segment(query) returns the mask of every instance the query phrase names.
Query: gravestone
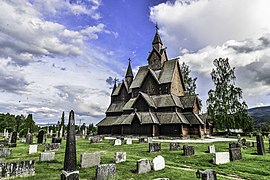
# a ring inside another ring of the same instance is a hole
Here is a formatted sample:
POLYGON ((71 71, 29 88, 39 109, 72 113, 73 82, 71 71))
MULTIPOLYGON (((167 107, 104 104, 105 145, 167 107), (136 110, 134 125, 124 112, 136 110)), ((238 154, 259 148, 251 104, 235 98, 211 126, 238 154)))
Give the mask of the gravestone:
POLYGON ((126 152, 115 152, 114 155, 114 162, 117 163, 125 162, 126 160, 126 152))
POLYGON ((255 143, 257 142, 252 142, 252 147, 255 147, 255 143))
POLYGON ((230 162, 230 157, 229 152, 217 152, 213 154, 213 163, 218 165, 221 164, 225 164, 230 162))
POLYGON ((75 130, 75 126, 74 111, 72 110, 69 115, 69 122, 67 128, 67 136, 65 152, 64 164, 64 168, 62 171, 61 176, 61 180, 79 180, 79 171, 77 171, 76 162, 77 162, 76 157, 76 142, 75 135, 76 131, 75 130))
POLYGON ((44 149, 45 147, 44 151, 47 152, 45 151, 50 151, 59 150, 60 148, 60 143, 53 143, 49 144, 45 144, 45 145, 44 149))
POLYGON ((37 146, 37 144, 35 145, 29 145, 29 154, 37 153, 38 144, 37 146))
POLYGON ((56 137, 52 138, 52 143, 57 143, 61 144, 62 140, 62 138, 59 138, 56 137))
POLYGON ((10 142, 9 147, 16 147, 17 137, 17 133, 18 132, 14 131, 12 133, 10 142))
POLYGON ((181 150, 181 147, 179 142, 173 142, 175 143, 170 143, 170 150, 181 150))
POLYGON ((208 169, 202 172, 202 180, 217 180, 216 171, 211 169, 208 169))
POLYGON ((37 138, 37 144, 42 144, 44 139, 44 134, 45 134, 44 130, 40 130, 38 134, 38 138, 37 136, 38 140, 37 138))
POLYGON ((87 168, 99 165, 100 163, 100 153, 98 152, 94 153, 85 153, 81 154, 80 159, 80 164, 81 168, 87 168))
POLYGON ((212 145, 208 146, 208 152, 211 153, 215 153, 216 152, 215 149, 215 145, 212 145))
POLYGON ((30 133, 29 132, 26 136, 26 144, 33 144, 33 135, 30 133))
POLYGON ((194 147, 192 146, 185 145, 183 146, 184 156, 193 156, 195 153, 194 147))
POLYGON ((139 174, 141 174, 146 173, 151 171, 151 160, 147 159, 141 159, 137 161, 137 168, 136 172, 139 174))
POLYGON ((145 142, 145 138, 139 138, 139 143, 144 143, 145 142))
POLYGON ((92 136, 94 137, 90 137, 90 142, 93 143, 100 143, 101 138, 98 136, 92 136))
POLYGON ((153 138, 151 137, 147 137, 147 141, 148 143, 152 143, 153 142, 153 138))
POLYGON ((260 155, 265 155, 265 151, 264 142, 261 134, 260 134, 256 136, 257 148, 257 153, 260 155))
POLYGON ((55 152, 41 152, 40 155, 40 161, 53 161, 55 158, 55 152))
POLYGON ((153 159, 153 170, 156 171, 161 170, 165 168, 165 161, 163 157, 159 155, 160 156, 158 156, 153 159))
POLYGON ((10 148, 0 148, 0 157, 4 157, 11 156, 12 152, 12 149, 10 148))
POLYGON ((168 178, 154 178, 156 179, 152 179, 155 180, 171 180, 168 178))
POLYGON ((127 138, 125 142, 127 145, 131 145, 132 143, 132 139, 131 138, 127 138))
POLYGON ((149 150, 150 154, 152 152, 160 152, 161 150, 161 143, 157 142, 155 143, 149 143, 149 150))
POLYGON ((114 143, 114 147, 115 146, 121 145, 121 140, 119 139, 115 139, 114 143))
POLYGON ((229 144, 229 148, 237 148, 237 144, 234 142, 230 142, 229 144))
POLYGON ((35 173, 35 161, 33 160, 29 160, 31 161, 12 162, 10 162, 2 163, 0 167, 1 171, 0 176, 1 176, 0 178, 9 178, 13 177, 34 175, 35 173))
POLYGON ((21 138, 21 143, 26 143, 26 138, 21 138))
POLYGON ((8 144, 8 140, 0 140, 0 146, 7 146, 8 144))
POLYGON ((230 161, 241 160, 242 160, 242 157, 241 148, 231 148, 229 149, 230 157, 230 161))
POLYGON ((108 180, 115 179, 116 177, 116 164, 100 164, 102 165, 97 165, 96 168, 96 175, 95 180, 108 180))

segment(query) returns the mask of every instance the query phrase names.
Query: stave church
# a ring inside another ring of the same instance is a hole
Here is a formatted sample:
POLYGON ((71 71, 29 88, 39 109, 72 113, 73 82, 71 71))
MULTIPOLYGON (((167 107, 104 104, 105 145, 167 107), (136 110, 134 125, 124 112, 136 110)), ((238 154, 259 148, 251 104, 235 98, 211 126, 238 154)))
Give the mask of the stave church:
POLYGON ((100 121, 97 125, 99 135, 105 134, 116 135, 156 136, 179 136, 183 137, 192 135, 193 136, 202 136, 211 134, 212 130, 212 124, 203 116, 199 115, 200 109, 197 95, 192 96, 185 94, 185 88, 180 68, 179 59, 174 59, 168 60, 167 54, 162 42, 157 28, 152 44, 152 50, 147 57, 148 65, 140 67, 134 78, 132 70, 130 61, 129 61, 124 80, 119 84, 115 83, 111 95, 111 102, 106 112, 106 117, 100 121))

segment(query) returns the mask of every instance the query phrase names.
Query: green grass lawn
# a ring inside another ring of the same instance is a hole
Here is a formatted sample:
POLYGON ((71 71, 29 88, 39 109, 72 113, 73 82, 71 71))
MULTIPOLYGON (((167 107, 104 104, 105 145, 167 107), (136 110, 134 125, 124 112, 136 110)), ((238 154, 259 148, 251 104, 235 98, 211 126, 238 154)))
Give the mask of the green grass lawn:
MULTIPOLYGON (((263 156, 256 155, 256 147, 251 147, 247 149, 242 149, 243 160, 239 161, 235 161, 228 164, 220 165, 214 165, 212 162, 212 155, 206 152, 209 144, 188 144, 195 147, 195 156, 189 157, 183 156, 183 151, 169 151, 169 143, 162 143, 162 152, 148 153, 148 143, 140 144, 134 140, 132 145, 113 146, 107 139, 98 144, 90 144, 88 140, 82 139, 77 141, 77 157, 78 167, 80 174, 80 179, 93 179, 95 176, 95 167, 83 169, 79 169, 80 154, 87 152, 101 152, 101 163, 113 163, 114 152, 127 152, 127 161, 119 164, 117 164, 117 179, 130 180, 149 180, 160 177, 166 177, 171 179, 169 180, 178 180, 185 179, 187 180, 196 179, 194 171, 189 171, 178 168, 190 168, 196 170, 215 169, 218 174, 226 175, 235 175, 244 179, 257 179, 255 180, 269 179, 270 173, 270 152, 263 156), (163 170, 139 175, 133 172, 136 170, 136 161, 143 158, 148 158, 152 159, 158 155, 162 155, 165 159, 166 165, 167 167, 163 170)), ((63 140, 60 151, 56 151, 56 160, 49 162, 39 162, 39 153, 44 151, 44 145, 40 145, 38 148, 38 153, 29 155, 28 152, 28 145, 20 143, 18 143, 16 148, 13 148, 12 156, 5 158, 7 162, 10 162, 26 160, 36 160, 36 174, 33 176, 13 179, 60 179, 60 174, 63 167, 65 143, 63 140)), ((228 142, 219 142, 214 144, 217 152, 228 151, 228 142)), ((266 152, 268 152, 268 142, 265 141, 266 152)), ((218 179, 228 179, 224 177, 218 177, 218 179)), ((47 142, 51 142, 50 138, 47 142)))

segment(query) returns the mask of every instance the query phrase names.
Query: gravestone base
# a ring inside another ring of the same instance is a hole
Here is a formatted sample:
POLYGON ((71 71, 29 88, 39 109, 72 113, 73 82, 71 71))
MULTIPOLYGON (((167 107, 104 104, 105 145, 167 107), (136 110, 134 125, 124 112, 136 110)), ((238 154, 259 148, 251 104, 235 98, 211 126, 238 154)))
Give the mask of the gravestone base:
POLYGON ((79 180, 79 171, 75 171, 69 172, 62 170, 61 176, 61 180, 79 180))

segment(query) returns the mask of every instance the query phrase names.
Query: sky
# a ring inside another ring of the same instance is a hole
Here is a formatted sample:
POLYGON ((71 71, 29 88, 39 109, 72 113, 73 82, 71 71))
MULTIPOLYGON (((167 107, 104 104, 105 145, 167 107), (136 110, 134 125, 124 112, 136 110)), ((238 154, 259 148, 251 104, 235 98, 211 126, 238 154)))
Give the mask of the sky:
POLYGON ((138 66, 147 65, 147 58, 155 32, 155 23, 159 25, 159 32, 169 58, 180 57, 180 63, 184 62, 190 66, 192 76, 197 78, 197 92, 204 103, 202 111, 206 110, 207 93, 213 86, 210 74, 213 68, 213 60, 220 57, 229 59, 231 66, 236 68, 236 83, 243 91, 243 97, 250 108, 270 105, 270 45, 270 21, 269 0, 158 0, 25 0, 1 0, 0 9, 0 113, 25 114, 32 113, 35 121, 40 124, 55 123, 60 119, 64 110, 67 122, 69 110, 74 110, 76 115, 76 123, 96 123, 102 119, 110 102, 110 96, 114 77, 122 82, 130 57, 134 74, 138 70, 138 66))

